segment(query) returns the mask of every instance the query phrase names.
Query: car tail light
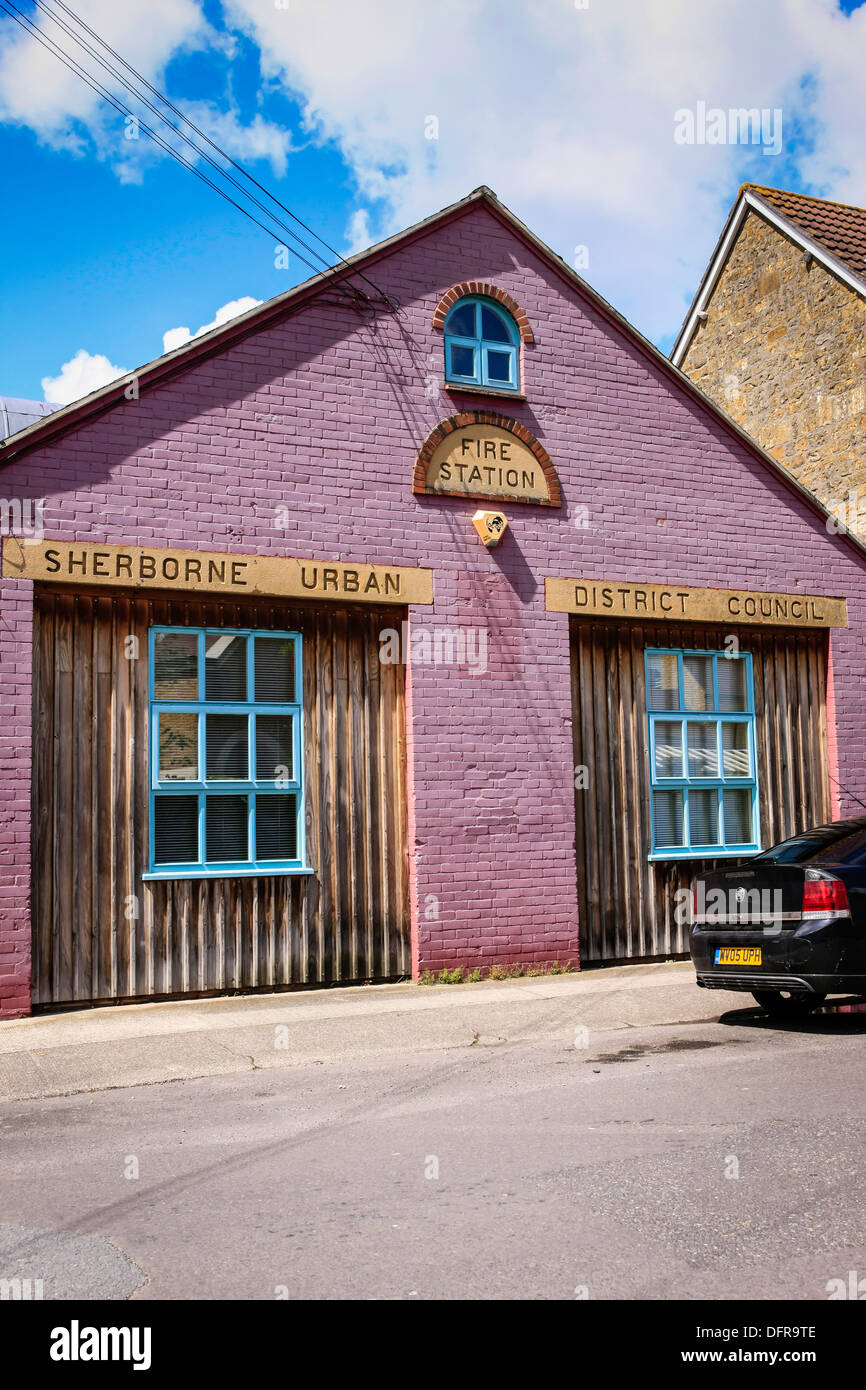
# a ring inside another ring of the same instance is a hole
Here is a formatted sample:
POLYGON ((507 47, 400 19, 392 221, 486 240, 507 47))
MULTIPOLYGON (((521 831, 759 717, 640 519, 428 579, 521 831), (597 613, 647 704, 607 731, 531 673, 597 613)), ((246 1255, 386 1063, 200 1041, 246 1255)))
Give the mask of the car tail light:
POLYGON ((807 876, 804 883, 802 909, 804 918, 837 917, 847 916, 851 911, 845 883, 840 878, 811 876, 812 871, 807 871, 807 876))

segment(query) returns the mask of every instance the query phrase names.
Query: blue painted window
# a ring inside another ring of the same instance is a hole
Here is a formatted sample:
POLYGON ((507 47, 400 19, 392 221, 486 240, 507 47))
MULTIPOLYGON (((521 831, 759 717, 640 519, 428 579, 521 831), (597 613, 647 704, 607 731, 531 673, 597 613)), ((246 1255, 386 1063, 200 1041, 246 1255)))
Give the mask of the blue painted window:
POLYGON ((483 297, 466 297, 454 304, 444 324, 446 382, 488 388, 500 391, 519 391, 519 334, 513 318, 494 301, 483 297))
POLYGON ((304 868, 302 696, 301 637, 298 633, 157 626, 149 634, 150 802, 150 877, 190 877, 280 873, 304 868))
POLYGON ((745 856, 759 849, 752 655, 693 650, 647 649, 645 655, 651 783, 652 859, 745 856))

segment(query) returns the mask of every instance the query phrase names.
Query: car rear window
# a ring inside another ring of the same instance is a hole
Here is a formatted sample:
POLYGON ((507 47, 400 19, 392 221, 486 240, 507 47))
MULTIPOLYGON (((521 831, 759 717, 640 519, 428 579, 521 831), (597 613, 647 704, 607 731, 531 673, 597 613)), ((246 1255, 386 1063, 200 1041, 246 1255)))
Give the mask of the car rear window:
POLYGON ((866 826, 840 828, 835 833, 829 829, 811 834, 807 833, 787 840, 757 856, 752 862, 760 861, 787 864, 807 862, 845 864, 866 864, 866 826))

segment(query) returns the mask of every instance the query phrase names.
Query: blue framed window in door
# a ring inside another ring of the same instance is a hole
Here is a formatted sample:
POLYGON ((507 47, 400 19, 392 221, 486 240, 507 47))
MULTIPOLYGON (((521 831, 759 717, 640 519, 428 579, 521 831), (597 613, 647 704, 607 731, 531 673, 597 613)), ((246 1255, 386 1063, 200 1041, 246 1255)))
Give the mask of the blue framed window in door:
POLYGON ((149 868, 145 878, 263 875, 304 870, 302 639, 293 632, 154 626, 149 633, 149 868))
POLYGON ((658 648, 645 651, 651 810, 651 860, 745 856, 760 851, 757 784, 752 654, 658 648))
POLYGON ((451 309, 444 324, 446 382, 455 385, 463 384, 478 387, 488 387, 492 390, 519 392, 519 331, 511 315, 494 301, 481 297, 463 297, 451 309))

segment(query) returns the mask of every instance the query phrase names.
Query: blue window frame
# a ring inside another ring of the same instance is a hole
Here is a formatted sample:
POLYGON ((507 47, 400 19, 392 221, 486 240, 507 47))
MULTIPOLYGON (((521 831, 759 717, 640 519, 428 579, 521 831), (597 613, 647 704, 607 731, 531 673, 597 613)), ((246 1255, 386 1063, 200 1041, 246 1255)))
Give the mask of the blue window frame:
POLYGON ((297 632, 154 626, 149 633, 149 741, 150 789, 148 878, 264 875, 304 870, 302 640, 297 632))
POLYGON ((518 392, 520 388, 519 371, 519 334, 513 318, 494 301, 483 297, 464 297, 452 306, 445 322, 445 374, 447 383, 470 385, 500 391, 518 392))
POLYGON ((652 859, 744 856, 760 850, 756 763, 752 654, 654 648, 645 651, 651 795, 652 859))

